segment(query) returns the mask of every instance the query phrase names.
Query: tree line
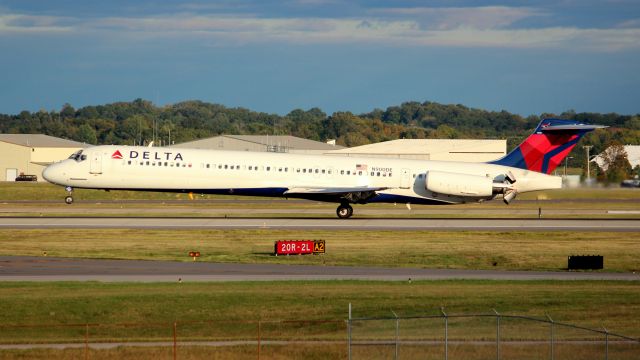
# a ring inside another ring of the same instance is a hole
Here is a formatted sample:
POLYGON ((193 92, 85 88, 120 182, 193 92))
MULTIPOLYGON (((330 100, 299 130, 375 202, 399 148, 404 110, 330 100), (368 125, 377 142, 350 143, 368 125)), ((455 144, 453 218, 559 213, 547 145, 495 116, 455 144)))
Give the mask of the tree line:
POLYGON ((296 109, 283 116, 199 101, 187 101, 165 106, 156 106, 147 100, 137 99, 132 101, 84 107, 77 109, 67 103, 58 111, 22 112, 16 115, 0 114, 0 133, 41 133, 91 144, 146 144, 153 140, 158 144, 172 144, 224 134, 289 135, 320 141, 335 139, 337 144, 349 147, 396 139, 441 138, 464 138, 507 139, 508 149, 513 148, 529 135, 542 118, 555 117, 609 126, 608 129, 591 133, 584 137, 570 156, 569 167, 585 167, 587 154, 582 150, 582 145, 592 145, 591 155, 598 154, 611 144, 640 144, 640 114, 631 115, 567 112, 559 114, 544 114, 525 117, 505 111, 490 111, 472 108, 457 104, 441 104, 433 102, 406 102, 399 105, 360 114, 348 112, 335 112, 329 115, 317 108, 306 110, 296 109))

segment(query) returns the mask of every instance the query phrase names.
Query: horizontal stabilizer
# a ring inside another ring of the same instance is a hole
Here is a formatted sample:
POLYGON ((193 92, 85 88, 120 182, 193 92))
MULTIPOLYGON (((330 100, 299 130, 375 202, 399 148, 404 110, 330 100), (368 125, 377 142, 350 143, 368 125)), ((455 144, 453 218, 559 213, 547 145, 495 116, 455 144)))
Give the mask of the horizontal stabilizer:
POLYGON ((572 125, 558 125, 542 126, 540 130, 544 132, 553 131, 591 131, 597 129, 607 128, 609 126, 598 125, 576 124, 572 125))

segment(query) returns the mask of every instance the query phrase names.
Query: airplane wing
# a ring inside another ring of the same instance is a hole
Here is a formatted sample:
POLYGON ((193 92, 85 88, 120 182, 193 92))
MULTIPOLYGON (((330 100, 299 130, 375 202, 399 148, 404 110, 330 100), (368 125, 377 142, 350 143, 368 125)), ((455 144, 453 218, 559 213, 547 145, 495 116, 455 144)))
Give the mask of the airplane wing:
POLYGON ((363 202, 377 195, 377 191, 389 189, 388 187, 293 187, 286 191, 285 191, 283 195, 292 197, 323 201, 339 202, 342 200, 346 200, 353 203, 363 202))

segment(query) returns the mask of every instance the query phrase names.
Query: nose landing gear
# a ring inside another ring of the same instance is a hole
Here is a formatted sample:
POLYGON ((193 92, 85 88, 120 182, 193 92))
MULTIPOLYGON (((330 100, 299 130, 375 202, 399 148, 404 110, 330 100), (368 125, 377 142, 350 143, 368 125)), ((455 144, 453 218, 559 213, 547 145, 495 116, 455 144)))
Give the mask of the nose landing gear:
POLYGON ((74 200, 72 196, 73 188, 69 186, 68 186, 64 189, 68 192, 68 196, 65 197, 65 203, 69 205, 73 203, 74 200))
POLYGON ((339 205, 336 212, 338 217, 341 219, 345 219, 350 218, 353 214, 353 208, 348 204, 343 204, 339 205))

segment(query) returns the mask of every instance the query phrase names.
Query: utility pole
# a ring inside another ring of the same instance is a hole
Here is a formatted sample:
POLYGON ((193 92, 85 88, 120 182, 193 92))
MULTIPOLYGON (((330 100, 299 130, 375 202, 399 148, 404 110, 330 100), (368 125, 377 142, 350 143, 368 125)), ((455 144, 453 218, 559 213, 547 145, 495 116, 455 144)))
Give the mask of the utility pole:
POLYGON ((586 145, 582 147, 586 150, 587 172, 587 182, 589 185, 590 181, 590 149, 594 146, 588 145, 586 145))

